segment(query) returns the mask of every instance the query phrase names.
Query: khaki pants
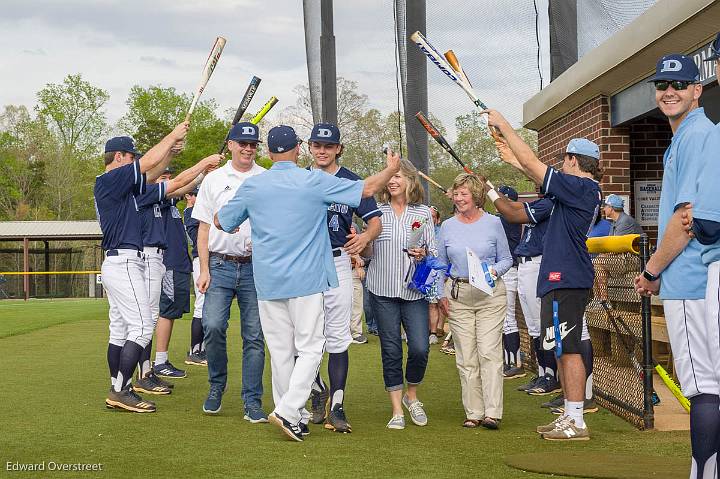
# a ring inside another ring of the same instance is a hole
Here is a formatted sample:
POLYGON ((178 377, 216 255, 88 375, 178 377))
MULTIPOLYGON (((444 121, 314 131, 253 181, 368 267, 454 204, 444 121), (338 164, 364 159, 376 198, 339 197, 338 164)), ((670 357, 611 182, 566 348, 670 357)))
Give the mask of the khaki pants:
POLYGON ((355 271, 353 271, 353 285, 352 308, 350 327, 352 337, 355 338, 363 333, 362 321, 363 309, 363 302, 364 296, 362 282, 356 275, 355 271))
POLYGON ((451 281, 447 282, 445 290, 449 301, 449 324, 454 342, 456 354, 456 363, 460 378, 463 404, 467 418, 480 420, 486 416, 498 419, 502 418, 503 410, 503 364, 502 333, 507 307, 506 289, 503 281, 499 279, 492 297, 466 283, 459 283, 458 299, 450 297, 451 281))

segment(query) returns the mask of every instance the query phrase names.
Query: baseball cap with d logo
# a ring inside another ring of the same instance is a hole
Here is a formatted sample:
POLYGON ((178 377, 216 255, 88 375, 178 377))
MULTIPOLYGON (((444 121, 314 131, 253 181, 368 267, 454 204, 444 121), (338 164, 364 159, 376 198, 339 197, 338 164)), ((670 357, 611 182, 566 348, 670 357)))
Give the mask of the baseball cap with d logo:
POLYGON ((685 55, 675 54, 671 54, 662 57, 657 63, 656 68, 656 74, 648 80, 649 82, 664 81, 671 81, 694 82, 699 81, 699 70, 693 59, 685 55))
POLYGON ((308 142, 313 142, 331 144, 340 144, 340 132, 337 126, 331 123, 318 123, 313 128, 308 142))
POLYGON ((231 128, 228 139, 238 142, 259 143, 259 128, 254 124, 250 122, 239 122, 231 128))

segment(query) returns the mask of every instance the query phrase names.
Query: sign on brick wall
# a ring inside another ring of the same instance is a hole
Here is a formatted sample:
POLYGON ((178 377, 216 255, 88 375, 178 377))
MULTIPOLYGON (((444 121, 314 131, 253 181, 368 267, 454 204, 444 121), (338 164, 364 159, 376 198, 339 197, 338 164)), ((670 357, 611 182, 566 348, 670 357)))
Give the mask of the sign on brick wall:
POLYGON ((649 181, 635 181, 634 186, 635 218, 641 226, 657 226, 658 222, 660 198, 662 181, 660 180, 653 180, 649 181))

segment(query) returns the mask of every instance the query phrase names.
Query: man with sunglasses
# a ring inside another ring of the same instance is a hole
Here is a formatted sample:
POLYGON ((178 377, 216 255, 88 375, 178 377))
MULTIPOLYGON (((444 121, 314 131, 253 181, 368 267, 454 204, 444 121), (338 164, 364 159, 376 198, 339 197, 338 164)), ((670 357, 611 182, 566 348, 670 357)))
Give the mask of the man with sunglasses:
MULTIPOLYGON (((324 422, 327 416, 326 429, 342 433, 351 433, 351 428, 343 408, 344 392, 348 373, 349 361, 348 348, 351 343, 367 343, 367 339, 362 333, 353 337, 350 329, 353 295, 353 282, 350 256, 360 254, 380 233, 382 229, 380 218, 381 214, 373 197, 363 198, 357 208, 344 204, 334 203, 329 206, 327 212, 327 225, 339 286, 324 292, 326 350, 328 354, 328 366, 329 388, 324 382, 319 371, 311 393, 311 421, 316 424, 324 422), (368 224, 366 231, 354 233, 351 229, 354 213, 368 224)), ((353 172, 338 164, 343 148, 338 127, 330 123, 318 123, 313 128, 308 143, 314 162, 308 169, 317 169, 336 177, 357 181, 362 179, 353 172)))
POLYGON ((667 117, 673 133, 672 141, 664 156, 664 169, 659 210, 658 248, 646 265, 645 271, 635 279, 636 290, 642 295, 659 294, 662 299, 676 372, 684 393, 691 401, 691 433, 692 467, 691 478, 702 478, 705 471, 716 471, 717 438, 720 431, 720 389, 712 357, 718 355, 717 337, 714 344, 708 343, 709 333, 717 317, 706 317, 705 300, 708 269, 701 259, 702 245, 685 234, 682 223, 683 214, 687 214, 689 205, 705 200, 717 204, 716 186, 710 191, 697 190, 703 176, 717 183, 717 176, 711 176, 708 169, 717 162, 717 151, 710 154, 702 148, 714 126, 698 103, 703 88, 699 81, 699 71, 694 61, 686 55, 666 55, 657 62, 656 74, 650 81, 655 82, 657 107, 667 117))
POLYGON ((213 217, 235 194, 238 189, 248 178, 262 173, 266 170, 255 163, 259 134, 259 127, 249 122, 239 122, 229 132, 227 147, 231 154, 231 160, 220 168, 208 174, 200 187, 193 210, 192 217, 200 221, 197 238, 197 249, 200 260, 200 275, 197 281, 198 290, 205 294, 202 321, 210 387, 203 409, 206 414, 220 413, 222 396, 227 385, 227 329, 232 301, 236 296, 240 312, 241 334, 243 343, 242 364, 242 387, 241 394, 245 410, 244 419, 254 423, 267 422, 267 414, 262 410, 261 403, 263 388, 262 380, 265 360, 265 346, 260 321, 253 270, 250 237, 250 224, 247 220, 241 224, 236 234, 227 234, 213 225, 213 217))

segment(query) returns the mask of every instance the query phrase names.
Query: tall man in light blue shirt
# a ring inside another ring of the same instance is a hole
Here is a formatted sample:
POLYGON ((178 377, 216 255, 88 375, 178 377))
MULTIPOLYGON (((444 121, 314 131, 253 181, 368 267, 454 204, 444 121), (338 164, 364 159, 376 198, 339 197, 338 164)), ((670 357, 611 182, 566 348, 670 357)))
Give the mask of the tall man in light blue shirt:
MULTIPOLYGON (((703 145, 714 126, 698 103, 703 88, 699 81, 699 71, 694 61, 685 55, 666 55, 658 61, 654 80, 658 107, 667 117, 673 133, 671 144, 664 156, 664 169, 659 212, 659 247, 647 264, 645 271, 635 279, 636 289, 641 294, 661 294, 676 372, 684 394, 691 402, 690 422, 691 428, 692 467, 690 478, 695 479, 713 477, 717 462, 717 438, 720 433, 720 389, 713 361, 719 353, 717 343, 713 349, 708 348, 710 318, 706 317, 705 304, 707 269, 701 259, 702 245, 696 240, 689 240, 682 227, 682 216, 687 206, 701 200, 697 185, 703 176, 710 177, 708 169, 718 158, 703 151, 703 145)), ((704 191, 703 198, 709 193, 704 191)))
POLYGON ((293 440, 301 441, 308 432, 307 426, 310 416, 305 406, 321 361, 325 343, 324 324, 323 291, 339 286, 327 230, 327 207, 335 202, 357 208, 362 198, 372 196, 382 188, 400 168, 400 156, 389 153, 385 170, 362 181, 353 181, 332 176, 318 170, 310 171, 296 167, 301 141, 291 127, 282 125, 269 130, 268 147, 273 165, 267 172, 247 179, 232 198, 215 216, 215 226, 230 233, 248 218, 252 222, 253 268, 262 328, 271 358, 273 394, 275 409, 268 419, 293 440))

